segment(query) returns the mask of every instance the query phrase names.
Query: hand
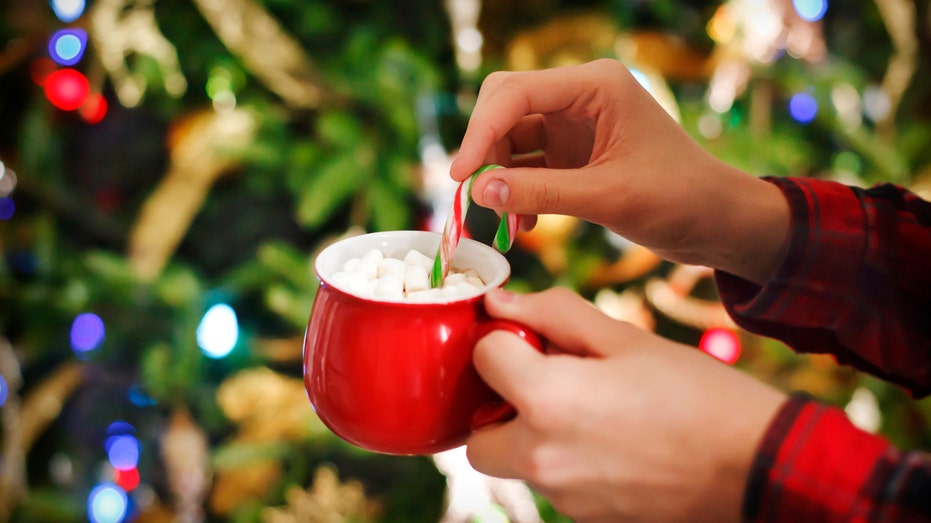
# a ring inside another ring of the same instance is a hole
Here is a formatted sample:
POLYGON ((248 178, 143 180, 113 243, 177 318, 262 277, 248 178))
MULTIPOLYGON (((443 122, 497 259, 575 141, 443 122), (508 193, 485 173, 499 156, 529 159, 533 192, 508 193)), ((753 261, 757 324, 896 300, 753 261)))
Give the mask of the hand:
POLYGON ((724 164, 702 149, 665 111, 618 61, 605 59, 578 66, 522 73, 500 72, 489 75, 484 82, 458 154, 451 167, 451 177, 462 181, 483 164, 494 163, 512 168, 490 170, 477 179, 471 194, 476 203, 496 210, 531 215, 549 213, 573 215, 607 227, 673 261, 712 266, 762 284, 775 273, 781 261, 789 223, 788 207, 780 191, 770 184, 724 164))
POLYGON ((485 381, 517 409, 514 420, 478 431, 467 441, 467 454, 474 468, 492 476, 522 479, 552 502, 556 509, 580 522, 662 522, 679 521, 738 522, 748 472, 761 436, 786 396, 701 352, 608 317, 567 289, 552 289, 538 294, 518 295, 502 291, 488 293, 485 303, 490 315, 526 324, 549 341, 548 354, 542 354, 513 334, 498 330, 481 339, 475 349, 474 364, 485 381))

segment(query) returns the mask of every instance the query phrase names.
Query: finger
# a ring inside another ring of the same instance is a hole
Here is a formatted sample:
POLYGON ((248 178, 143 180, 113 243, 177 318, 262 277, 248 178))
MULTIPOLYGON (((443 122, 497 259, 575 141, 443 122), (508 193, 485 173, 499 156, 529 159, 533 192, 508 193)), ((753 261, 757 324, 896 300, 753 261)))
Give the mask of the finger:
POLYGON ((462 180, 481 167, 497 143, 503 139, 524 116, 550 113, 564 109, 573 104, 581 93, 588 93, 592 80, 586 72, 591 70, 582 64, 570 72, 567 68, 542 70, 517 73, 493 73, 486 78, 480 90, 476 105, 463 138, 459 153, 453 161, 450 172, 453 179, 462 180))
POLYGON ((593 191, 597 188, 600 198, 610 200, 613 182, 607 176, 600 180, 596 180, 598 169, 587 167, 583 169, 559 169, 514 167, 506 169, 493 169, 481 174, 472 185, 472 199, 476 204, 493 209, 499 212, 512 212, 520 214, 562 214, 576 216, 598 223, 597 207, 593 206, 593 191))
POLYGON ((546 157, 541 153, 532 153, 530 154, 519 155, 512 158, 511 167, 533 168, 546 168, 546 157))
POLYGON ((487 384, 503 398, 513 404, 523 403, 520 399, 541 386, 540 382, 545 376, 544 370, 545 356, 517 335, 508 331, 496 330, 483 337, 476 343, 473 354, 473 363, 478 373, 487 384))
POLYGON ((518 227, 520 231, 529 231, 533 229, 536 225, 537 221, 537 215, 519 215, 519 225, 518 227))
POLYGON ((547 143, 544 122, 544 116, 540 114, 534 114, 523 117, 518 121, 507 135, 507 138, 511 144, 511 155, 517 155, 531 153, 544 149, 547 143))
POLYGON ((625 325, 610 318, 596 308, 592 304, 568 289, 556 287, 539 293, 519 294, 499 289, 488 292, 484 299, 485 308, 491 316, 511 320, 526 326, 560 348, 564 352, 584 356, 604 356, 605 348, 615 345, 618 341, 610 338, 625 325))
POLYGON ((513 423, 506 423, 487 427, 472 434, 466 442, 468 459, 474 469, 486 475, 502 478, 516 479, 520 477, 514 464, 515 450, 521 448, 518 441, 520 428, 513 423))

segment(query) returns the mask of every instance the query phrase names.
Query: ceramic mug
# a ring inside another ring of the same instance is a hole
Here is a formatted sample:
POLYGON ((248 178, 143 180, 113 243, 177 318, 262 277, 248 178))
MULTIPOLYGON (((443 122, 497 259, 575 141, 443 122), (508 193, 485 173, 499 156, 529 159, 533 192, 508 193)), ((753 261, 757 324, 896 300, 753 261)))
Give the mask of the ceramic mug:
POLYGON ((410 455, 436 453, 462 445, 473 430, 513 416, 514 410, 483 382, 472 365, 473 346, 481 337, 498 328, 514 332, 538 348, 542 345, 537 335, 517 323, 489 318, 483 307, 484 292, 502 286, 511 275, 508 261, 492 247, 469 239, 461 239, 452 262, 455 268, 476 270, 486 284, 480 295, 434 302, 383 301, 370 297, 361 297, 339 289, 331 281, 349 259, 358 258, 375 248, 392 258, 403 258, 411 248, 432 257, 442 237, 437 233, 421 231, 391 231, 361 235, 338 241, 321 251, 313 264, 319 283, 303 344, 304 381, 308 396, 319 418, 335 435, 361 448, 387 454, 410 455))

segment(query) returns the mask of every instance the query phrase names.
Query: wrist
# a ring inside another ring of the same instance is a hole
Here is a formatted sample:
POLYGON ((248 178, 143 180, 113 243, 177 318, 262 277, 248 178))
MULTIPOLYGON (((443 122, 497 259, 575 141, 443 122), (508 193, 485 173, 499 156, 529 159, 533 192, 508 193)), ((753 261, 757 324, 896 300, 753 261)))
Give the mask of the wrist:
POLYGON ((781 266, 786 254, 790 229, 790 211, 788 203, 779 187, 762 179, 725 165, 718 184, 729 189, 719 192, 721 198, 711 211, 713 217, 706 221, 708 242, 711 247, 707 265, 763 286, 773 277, 781 266))
POLYGON ((732 417, 726 429, 730 436, 721 441, 721 455, 718 460, 717 477, 715 482, 719 498, 727 501, 720 507, 721 511, 718 521, 742 521, 742 514, 746 503, 745 499, 754 466, 758 456, 760 447, 766 439, 769 430, 777 416, 787 402, 787 396, 779 390, 767 388, 764 393, 753 395, 752 408, 746 409, 740 414, 732 417))

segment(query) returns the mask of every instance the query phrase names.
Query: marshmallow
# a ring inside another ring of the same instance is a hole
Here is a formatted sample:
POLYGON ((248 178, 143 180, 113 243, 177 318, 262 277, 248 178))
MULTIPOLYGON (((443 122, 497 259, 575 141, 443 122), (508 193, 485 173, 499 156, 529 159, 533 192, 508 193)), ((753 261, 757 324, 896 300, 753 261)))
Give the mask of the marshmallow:
POLYGON ((478 288, 481 288, 485 286, 485 283, 481 278, 477 277, 467 277, 465 281, 465 282, 478 288))
POLYGON ((343 268, 343 272, 353 274, 351 273, 355 273, 358 267, 361 260, 360 258, 351 258, 345 262, 343 268))
POLYGON ((409 293, 430 289, 429 276, 427 269, 419 265, 406 265, 404 275, 404 290, 409 293))
POLYGON ((389 275, 394 276, 403 281, 405 274, 406 265, 402 260, 394 258, 384 258, 378 262, 378 277, 380 278, 389 275))
POLYGON ((406 265, 418 265, 423 267, 430 271, 434 263, 434 260, 417 250, 410 250, 406 255, 403 260, 406 265))
POLYGON ((408 251, 403 260, 387 256, 378 249, 372 249, 360 258, 351 258, 344 263, 343 270, 335 273, 330 277, 330 282, 337 287, 362 297, 374 297, 387 300, 405 300, 415 302, 426 302, 465 298, 480 294, 486 284, 474 269, 459 270, 453 267, 440 288, 430 288, 429 275, 433 267, 433 259, 416 250, 408 251))
POLYGON ((350 277, 347 288, 349 292, 364 297, 368 297, 374 294, 375 284, 375 280, 369 279, 360 273, 352 273, 350 277))
POLYGON ((378 249, 372 249, 363 256, 355 271, 354 272, 361 274, 370 280, 378 277, 378 270, 379 262, 385 257, 378 249))
POLYGON ((404 294, 403 280, 395 275, 388 274, 378 278, 375 282, 374 291, 373 290, 375 296, 380 298, 399 299, 403 298, 404 294))
POLYGON ((462 273, 450 272, 447 276, 443 282, 443 287, 449 286, 453 287, 461 283, 465 282, 466 276, 462 273))

